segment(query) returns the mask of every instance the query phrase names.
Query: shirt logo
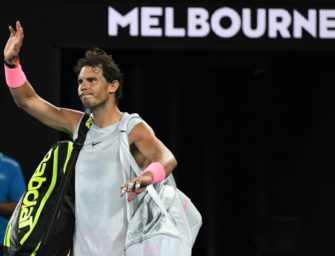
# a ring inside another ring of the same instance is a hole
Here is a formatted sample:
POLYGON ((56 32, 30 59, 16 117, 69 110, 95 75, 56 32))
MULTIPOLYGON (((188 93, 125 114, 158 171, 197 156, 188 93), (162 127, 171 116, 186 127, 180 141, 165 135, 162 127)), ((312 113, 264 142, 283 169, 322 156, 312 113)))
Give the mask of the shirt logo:
POLYGON ((98 141, 100 142, 92 142, 92 146, 94 146, 101 143, 103 141, 98 141))

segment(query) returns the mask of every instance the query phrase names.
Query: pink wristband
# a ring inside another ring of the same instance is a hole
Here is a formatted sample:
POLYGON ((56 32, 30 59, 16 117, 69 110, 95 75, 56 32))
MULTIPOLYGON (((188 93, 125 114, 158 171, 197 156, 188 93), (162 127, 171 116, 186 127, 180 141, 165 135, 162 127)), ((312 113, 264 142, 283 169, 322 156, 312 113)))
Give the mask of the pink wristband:
POLYGON ((153 175, 153 183, 157 183, 163 180, 164 180, 165 176, 165 170, 163 166, 163 165, 158 162, 153 162, 141 173, 141 177, 144 173, 149 172, 151 172, 153 175))
POLYGON ((25 83, 26 79, 26 77, 22 69, 21 65, 18 65, 18 66, 14 68, 10 68, 5 65, 5 76, 7 85, 11 88, 16 88, 20 87, 25 83))

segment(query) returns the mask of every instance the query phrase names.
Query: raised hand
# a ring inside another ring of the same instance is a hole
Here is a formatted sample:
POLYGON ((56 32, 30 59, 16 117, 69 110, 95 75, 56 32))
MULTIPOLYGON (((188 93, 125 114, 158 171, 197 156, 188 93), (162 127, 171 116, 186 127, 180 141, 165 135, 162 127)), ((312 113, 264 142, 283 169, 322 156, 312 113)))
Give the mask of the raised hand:
POLYGON ((4 49, 4 57, 6 61, 6 62, 10 63, 15 62, 18 57, 20 50, 22 46, 24 36, 23 29, 19 21, 16 21, 16 30, 11 26, 9 26, 9 30, 10 34, 9 38, 4 49))

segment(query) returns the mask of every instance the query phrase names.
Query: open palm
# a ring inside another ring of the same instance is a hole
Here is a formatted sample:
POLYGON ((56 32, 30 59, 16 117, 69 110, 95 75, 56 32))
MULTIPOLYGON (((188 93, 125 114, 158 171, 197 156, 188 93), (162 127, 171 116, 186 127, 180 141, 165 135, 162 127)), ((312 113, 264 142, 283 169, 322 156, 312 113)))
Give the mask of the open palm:
POLYGON ((17 55, 18 57, 21 48, 24 36, 23 29, 23 28, 18 20, 16 23, 16 30, 11 26, 9 26, 9 29, 10 35, 5 47, 4 51, 4 55, 5 59, 9 62, 15 58, 17 55))

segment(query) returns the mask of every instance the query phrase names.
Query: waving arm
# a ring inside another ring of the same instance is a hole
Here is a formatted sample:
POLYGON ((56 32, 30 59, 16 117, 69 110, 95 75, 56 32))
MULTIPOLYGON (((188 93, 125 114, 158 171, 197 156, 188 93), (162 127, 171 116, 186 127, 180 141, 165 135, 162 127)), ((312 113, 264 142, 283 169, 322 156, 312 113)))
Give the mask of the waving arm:
POLYGON ((76 125, 79 121, 80 118, 83 113, 79 111, 57 107, 40 97, 35 91, 32 86, 26 78, 19 61, 19 54, 23 43, 24 35, 24 31, 21 24, 18 20, 16 23, 15 29, 11 26, 9 26, 9 37, 4 50, 5 72, 7 85, 8 85, 11 93, 17 106, 24 110, 32 116, 51 128, 65 132, 72 135, 76 125))

